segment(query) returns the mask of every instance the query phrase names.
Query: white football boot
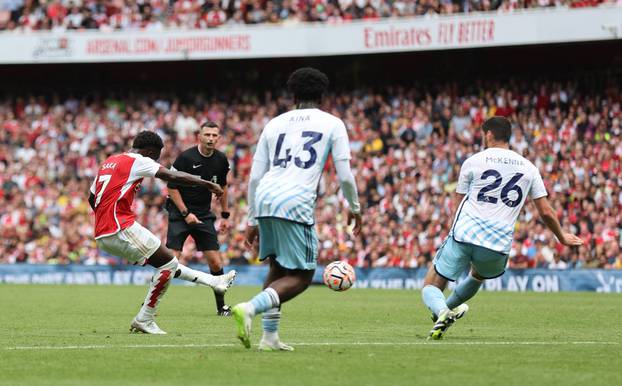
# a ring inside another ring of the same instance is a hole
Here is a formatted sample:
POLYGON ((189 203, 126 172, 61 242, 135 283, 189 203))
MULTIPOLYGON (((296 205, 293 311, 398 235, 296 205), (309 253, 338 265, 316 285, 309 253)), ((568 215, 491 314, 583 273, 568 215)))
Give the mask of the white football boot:
POLYGON ((465 316, 465 315, 469 310, 469 306, 465 303, 462 304, 458 306, 453 309, 452 310, 455 316, 456 321, 457 320, 465 316))
POLYGON ((154 319, 144 320, 146 321, 140 321, 136 318, 131 322, 130 332, 151 334, 162 335, 167 334, 166 332, 159 328, 154 319))
POLYGON ((286 344, 285 344, 279 340, 274 341, 270 341, 266 339, 262 338, 259 344, 258 349, 260 351, 294 351, 293 347, 286 344))
MULTIPOLYGON (((466 314, 469 310, 469 306, 465 303, 464 303, 460 305, 451 310, 455 313, 455 319, 457 320, 465 316, 466 314)), ((436 322, 438 318, 435 314, 432 314, 431 318, 433 322, 436 322)))
POLYGON ((219 294, 224 294, 227 290, 232 284, 235 278, 237 273, 234 269, 225 274, 218 276, 213 277, 216 279, 215 284, 211 285, 214 291, 219 294))

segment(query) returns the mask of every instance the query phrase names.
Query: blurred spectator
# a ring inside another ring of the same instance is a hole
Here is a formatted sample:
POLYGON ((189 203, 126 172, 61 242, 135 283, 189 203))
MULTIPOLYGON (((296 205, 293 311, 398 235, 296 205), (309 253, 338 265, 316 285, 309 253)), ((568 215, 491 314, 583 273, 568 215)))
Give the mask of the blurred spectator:
MULTIPOLYGON (((563 248, 540 222, 534 206, 528 203, 519 218, 509 262, 509 268, 622 268, 622 166, 621 93, 619 79, 613 79, 603 94, 582 94, 583 85, 571 83, 549 83, 501 87, 495 82, 477 81, 466 92, 451 84, 435 83, 431 89, 388 87, 381 94, 362 89, 327 96, 322 108, 344 119, 351 141, 353 170, 357 180, 366 222, 361 239, 352 239, 344 225, 345 204, 329 160, 328 173, 320 182, 316 218, 320 243, 320 263, 342 258, 359 267, 415 267, 428 265, 452 223, 452 196, 462 161, 481 148, 480 122, 503 109, 515 125, 511 146, 530 160, 541 170, 553 206, 565 228, 581 236, 587 244, 579 249, 563 248)), ((199 95, 184 95, 191 103, 180 103, 176 96, 154 93, 100 98, 44 96, 13 97, 0 101, 0 263, 68 264, 119 264, 118 259, 98 253, 92 238, 92 216, 86 198, 98 164, 109 154, 126 149, 130 139, 142 129, 154 130, 164 137, 166 145, 160 162, 167 167, 178 153, 192 144, 199 121, 214 120, 224 128, 221 149, 229 157, 233 170, 229 193, 234 230, 221 243, 227 259, 238 264, 257 261, 241 246, 245 227, 247 181, 254 147, 260 131, 270 118, 294 106, 292 100, 282 95, 238 90, 235 98, 227 97, 225 102, 199 95)), ((162 209, 167 187, 156 180, 145 180, 135 206, 142 222, 163 238, 166 233, 166 215, 162 209)), ((183 259, 190 262, 199 258, 190 242, 184 251, 183 259)))
POLYGON ((549 263, 548 268, 551 269, 563 270, 568 268, 568 264, 563 260, 561 258, 559 255, 555 254, 552 261, 549 263))
POLYGON ((133 29, 158 30, 164 27, 190 29, 213 28, 224 24, 229 25, 269 23, 276 24, 294 24, 302 22, 321 22, 338 23, 355 19, 376 20, 381 18, 494 11, 505 13, 525 8, 558 7, 595 7, 603 3, 616 4, 620 0, 549 0, 527 1, 503 0, 344 0, 303 0, 299 1, 281 0, 118 0, 0 0, 0 30, 40 30, 99 29, 107 31, 114 29, 133 29))

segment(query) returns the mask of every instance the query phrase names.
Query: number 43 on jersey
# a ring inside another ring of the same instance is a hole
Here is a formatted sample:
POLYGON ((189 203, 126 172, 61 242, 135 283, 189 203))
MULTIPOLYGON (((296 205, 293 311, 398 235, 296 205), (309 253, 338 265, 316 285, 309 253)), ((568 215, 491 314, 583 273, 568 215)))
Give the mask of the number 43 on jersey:
MULTIPOLYGON (((300 135, 304 138, 310 138, 303 144, 303 151, 309 152, 309 160, 304 161, 298 156, 294 158, 294 162, 297 167, 304 169, 311 168, 317 160, 317 152, 313 146, 323 138, 323 134, 315 131, 303 131, 300 135)), ((292 159, 291 150, 290 148, 284 150, 284 157, 281 159, 282 148, 286 133, 283 133, 278 136, 275 152, 273 163, 274 166, 279 166, 285 168, 292 159)))

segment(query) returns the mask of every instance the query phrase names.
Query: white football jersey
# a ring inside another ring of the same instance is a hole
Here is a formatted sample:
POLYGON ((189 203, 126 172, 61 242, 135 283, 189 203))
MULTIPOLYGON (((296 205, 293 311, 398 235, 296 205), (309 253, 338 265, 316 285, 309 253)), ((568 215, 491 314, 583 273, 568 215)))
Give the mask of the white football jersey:
POLYGON ((331 153, 334 161, 351 159, 350 148, 345 125, 339 118, 318 109, 299 109, 287 112, 271 120, 265 127, 260 137, 254 157, 254 161, 270 163, 269 171, 261 178, 255 194, 255 218, 276 217, 310 225, 314 224, 314 212, 317 195, 317 187, 329 153, 331 153))
POLYGON ((468 158, 462 165, 456 192, 466 195, 458 210, 450 234, 456 241, 473 244, 506 254, 510 252, 515 224, 519 214, 527 198, 537 199, 548 195, 538 169, 531 162, 515 152, 507 149, 497 148, 489 148, 468 158))

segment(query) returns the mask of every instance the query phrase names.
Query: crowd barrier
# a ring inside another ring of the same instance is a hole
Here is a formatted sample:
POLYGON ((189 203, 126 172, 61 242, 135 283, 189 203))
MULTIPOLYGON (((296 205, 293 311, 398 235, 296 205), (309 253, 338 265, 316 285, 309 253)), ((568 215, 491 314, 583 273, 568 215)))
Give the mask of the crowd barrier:
MULTIPOLYGON (((13 265, 0 265, 0 283, 21 284, 61 284, 104 285, 143 285, 149 281, 154 270, 148 267, 125 266, 41 265, 17 264, 13 265)), ((526 270, 508 270, 502 277, 486 281, 484 289, 488 291, 509 291, 520 292, 531 291, 540 292, 585 291, 612 293, 622 293, 622 270, 581 269, 565 270, 528 269, 526 270)), ((393 289, 405 289, 418 290, 422 288, 426 269, 376 268, 371 269, 356 269, 357 279, 354 288, 393 289)), ((235 269, 239 272, 235 284, 242 286, 261 285, 267 273, 268 266, 228 266, 226 270, 235 269)), ((318 284, 322 282, 322 267, 315 272, 314 283, 318 284)), ((192 267, 209 272, 209 267, 198 265, 192 267)), ((177 280, 175 284, 190 284, 177 280)))

